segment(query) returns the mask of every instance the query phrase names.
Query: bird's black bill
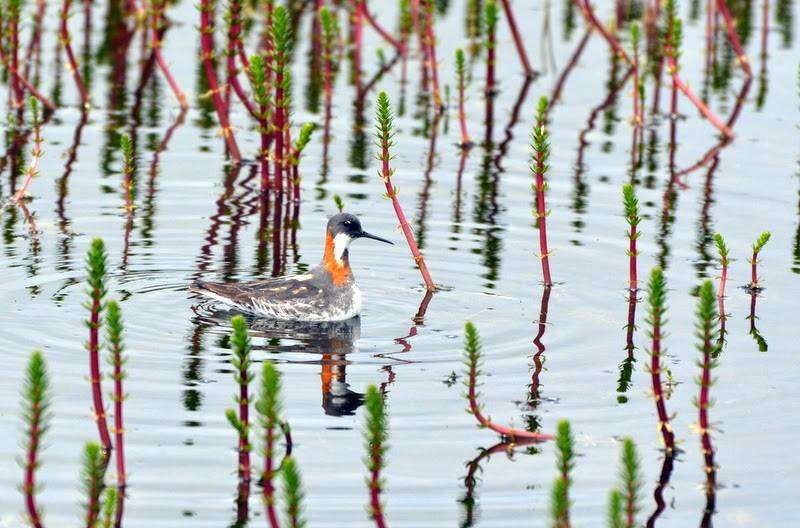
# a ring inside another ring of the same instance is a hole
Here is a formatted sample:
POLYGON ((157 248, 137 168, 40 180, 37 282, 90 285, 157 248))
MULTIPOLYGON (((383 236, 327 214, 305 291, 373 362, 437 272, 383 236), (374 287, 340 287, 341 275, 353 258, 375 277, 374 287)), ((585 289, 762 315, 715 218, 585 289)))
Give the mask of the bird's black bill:
POLYGON ((381 237, 362 231, 359 235, 359 238, 367 238, 379 241, 390 244, 394 243, 390 241, 381 237))

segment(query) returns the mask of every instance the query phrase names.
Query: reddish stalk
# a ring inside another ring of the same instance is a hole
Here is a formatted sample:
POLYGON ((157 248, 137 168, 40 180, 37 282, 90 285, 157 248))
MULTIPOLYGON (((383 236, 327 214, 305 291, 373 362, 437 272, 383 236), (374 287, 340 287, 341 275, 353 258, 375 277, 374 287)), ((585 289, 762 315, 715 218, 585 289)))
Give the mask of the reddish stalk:
POLYGON ((123 405, 125 398, 123 383, 125 376, 123 368, 125 360, 123 356, 124 345, 122 339, 122 325, 119 307, 115 301, 111 301, 108 305, 107 310, 108 314, 106 320, 109 346, 113 371, 112 377, 114 384, 112 398, 114 402, 114 426, 113 430, 115 437, 114 443, 117 480, 117 485, 120 494, 124 495, 124 491, 126 484, 126 476, 124 448, 124 424, 123 405))
MULTIPOLYGON (((44 107, 49 111, 55 111, 56 108, 54 104, 31 83, 9 60, 2 46, 0 46, 0 61, 12 77, 12 83, 15 81, 19 82, 31 95, 41 102, 44 107)), ((13 93, 13 88, 10 92, 13 93)))
POLYGON ((573 0, 581 10, 588 24, 598 30, 615 53, 631 66, 633 66, 633 62, 616 37, 598 20, 589 0, 573 0))
POLYGON ((468 133, 465 112, 466 67, 466 63, 464 51, 459 48, 456 52, 455 56, 457 80, 458 98, 458 114, 459 126, 461 134, 461 147, 466 149, 472 146, 472 142, 468 133))
POLYGON ((105 249, 102 240, 94 239, 87 258, 90 302, 87 306, 90 311, 89 319, 87 323, 89 330, 89 340, 86 346, 89 353, 90 378, 95 419, 101 444, 107 458, 110 454, 112 446, 103 400, 99 353, 99 338, 100 314, 103 308, 103 299, 106 293, 105 285, 106 263, 105 249))
POLYGON ((673 84, 676 87, 688 98, 706 119, 724 135, 728 138, 734 138, 732 130, 717 117, 694 93, 681 79, 677 72, 677 66, 673 57, 666 57, 669 72, 672 76, 673 84))
POLYGON ((161 43, 160 38, 162 33, 160 29, 164 22, 164 0, 151 0, 151 45, 153 53, 159 68, 162 72, 166 79, 168 84, 183 110, 188 109, 188 105, 185 95, 178 85, 167 65, 161 52, 161 43))
POLYGON ((39 452, 42 446, 42 437, 47 428, 49 400, 49 382, 47 370, 42 354, 38 351, 33 353, 28 364, 26 380, 23 391, 24 399, 25 432, 27 437, 26 451, 24 461, 24 480, 22 488, 25 499, 25 505, 29 523, 35 528, 42 528, 43 524, 36 501, 36 471, 40 464, 39 452))
POLYGON ((419 269, 427 289, 433 291, 436 287, 432 280, 423 257, 417 245, 413 234, 397 197, 399 190, 391 183, 391 177, 394 171, 390 167, 390 148, 393 144, 392 122, 393 118, 388 97, 385 92, 380 92, 377 102, 378 122, 378 139, 381 150, 380 159, 382 163, 381 177, 386 189, 386 196, 390 199, 413 258, 419 269))
POLYGON ((232 160, 236 163, 241 162, 241 155, 230 124, 227 111, 220 93, 220 89, 213 61, 215 56, 214 45, 214 31, 213 16, 215 9, 215 0, 200 0, 200 26, 201 58, 210 92, 221 128, 221 133, 226 144, 232 160))
POLYGON ((502 0, 503 8, 505 13, 518 55, 525 71, 526 77, 533 77, 538 73, 531 67, 523 41, 519 32, 513 12, 509 2, 509 0, 502 0))
POLYGON ((728 7, 726 0, 716 0, 717 7, 723 18, 725 25, 727 35, 736 54, 739 63, 745 74, 748 78, 752 77, 752 72, 748 58, 744 51, 740 40, 734 26, 733 18, 728 7))
POLYGON ((542 97, 538 104, 536 123, 532 135, 533 142, 532 146, 533 152, 533 169, 535 176, 535 183, 534 188, 536 199, 536 222, 539 234, 540 258, 542 266, 544 285, 548 287, 553 285, 549 263, 549 253, 547 238, 547 226, 546 219, 549 212, 546 208, 545 197, 546 184, 545 179, 545 174, 547 170, 547 162, 550 152, 548 133, 546 129, 546 119, 548 106, 546 97, 542 97))
POLYGON ((402 42, 393 37, 388 31, 380 25, 368 8, 366 4, 366 0, 355 0, 356 4, 356 9, 361 11, 361 14, 379 35, 388 43, 395 48, 396 52, 401 55, 404 55, 406 51, 405 47, 402 42))
POLYGON ((31 161, 25 173, 25 177, 21 186, 9 201, 17 205, 24 198, 31 181, 39 172, 39 166, 42 155, 42 149, 41 124, 39 120, 38 111, 34 105, 33 110, 33 129, 34 133, 33 140, 33 147, 31 153, 31 161))
MULTIPOLYGON (((8 37, 8 45, 11 56, 10 65, 10 69, 15 72, 19 72, 19 24, 21 5, 14 5, 11 1, 6 4, 10 8, 9 11, 11 11, 7 25, 8 37)), ((10 86, 9 94, 11 106, 18 108, 23 104, 23 93, 19 81, 18 75, 12 75, 10 86)), ((0 31, 6 30, 5 27, 0 26, 0 31)))
POLYGON ((663 439, 668 457, 674 451, 674 435, 670 423, 670 418, 667 412, 661 377, 662 331, 665 309, 665 284, 662 271, 657 267, 651 275, 650 290, 649 294, 651 334, 652 343, 650 368, 652 388, 659 422, 658 427, 663 439))
POLYGON ((438 77, 438 67, 436 55, 436 40, 434 27, 433 8, 433 0, 423 0, 423 7, 425 14, 425 43, 427 50, 427 56, 431 77, 434 101, 437 113, 443 109, 443 102, 440 91, 438 77))
POLYGON ((70 70, 81 98, 81 102, 87 109, 90 105, 89 96, 78 66, 71 44, 71 38, 68 27, 68 17, 71 4, 71 0, 63 0, 62 9, 60 13, 60 26, 59 35, 64 49, 66 53, 70 70))
POLYGON ((250 65, 246 58, 246 54, 243 53, 244 47, 241 36, 242 28, 241 16, 242 10, 242 4, 241 0, 231 0, 229 10, 229 24, 227 36, 227 50, 226 54, 227 74, 227 82, 251 116, 258 120, 258 115, 255 107, 245 92, 238 78, 239 71, 236 64, 237 56, 241 58, 243 63, 250 65))

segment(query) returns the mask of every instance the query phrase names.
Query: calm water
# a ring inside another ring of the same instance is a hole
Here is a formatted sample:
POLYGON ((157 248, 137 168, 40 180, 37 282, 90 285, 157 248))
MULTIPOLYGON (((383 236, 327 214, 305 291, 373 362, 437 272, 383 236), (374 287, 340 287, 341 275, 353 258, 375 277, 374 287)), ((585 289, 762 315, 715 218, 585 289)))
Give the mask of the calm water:
MULTIPOLYGON (((474 487, 464 487, 470 462, 499 438, 477 428, 462 396, 462 333, 465 320, 475 321, 485 342, 485 409, 495 421, 552 432, 559 419, 571 419, 579 451, 572 494, 574 526, 603 526, 608 490, 617 482, 619 438, 630 434, 639 445, 644 479, 642 520, 650 516, 663 459, 646 363, 645 306, 637 305, 636 358, 627 391, 618 391, 626 354, 627 285, 626 224, 621 216, 620 187, 630 176, 632 88, 610 89, 626 75, 598 34, 591 35, 553 110, 549 229, 555 287, 544 299, 530 185, 528 136, 538 96, 550 94, 583 36, 582 19, 562 3, 544 8, 515 2, 530 57, 545 73, 526 87, 506 24, 500 19, 498 95, 490 131, 485 127, 482 62, 475 63, 467 116, 472 136, 493 140, 471 150, 462 170, 455 112, 444 118, 434 136, 418 102, 419 61, 409 61, 404 114, 398 118, 395 182, 435 281, 447 288, 433 296, 422 319, 416 316, 425 295, 375 171, 372 125, 375 94, 382 88, 400 103, 400 63, 385 73, 365 99, 361 116, 344 69, 337 82, 327 173, 323 168, 321 133, 314 136, 301 165, 302 196, 296 233, 289 232, 277 252, 273 246, 274 212, 260 216, 256 166, 228 167, 207 101, 198 101, 197 11, 186 1, 170 10, 174 24, 165 37, 164 54, 193 107, 178 123, 177 104, 159 74, 139 95, 139 40, 129 48, 127 69, 109 67, 106 5, 94 6, 92 40, 82 41, 80 8, 72 21, 79 58, 89 59, 94 107, 83 124, 70 74, 55 60, 55 4, 45 20, 41 77, 47 94, 60 82, 62 107, 44 128, 45 156, 28 205, 39 231, 31 235, 19 208, 0 214, 0 358, 0 527, 21 525, 19 392, 23 367, 32 348, 44 349, 52 371, 54 416, 39 478, 45 485, 40 497, 49 527, 80 523, 79 456, 83 442, 94 438, 85 349, 83 259, 92 236, 102 236, 110 249, 110 297, 122 300, 129 349, 127 414, 129 487, 125 527, 220 527, 235 523, 236 437, 223 415, 233 396, 227 316, 186 292, 191 279, 242 280, 271 275, 277 255, 289 273, 306 270, 321 258, 323 227, 337 193, 370 231, 396 241, 393 247, 361 240, 351 249, 352 266, 366 298, 363 315, 350 326, 300 331, 254 321, 255 360, 276 362, 284 377, 284 402, 307 492, 306 509, 310 527, 368 526, 360 401, 369 383, 386 390, 391 430, 385 501, 390 526, 548 526, 549 489, 555 474, 553 443, 482 458, 474 487), (126 227, 117 139, 125 131, 137 138, 137 207, 132 225, 126 227), (532 375, 539 377, 538 398, 530 398, 532 375), (362 138, 353 129, 360 120, 366 123, 362 138)), ((656 263, 667 268, 670 314, 666 344, 673 391, 667 403, 682 451, 675 461, 658 526, 683 527, 699 524, 705 504, 704 474, 696 423, 695 289, 702 279, 718 277, 712 233, 724 232, 734 258, 727 302, 729 335, 712 392, 719 481, 716 526, 788 527, 800 524, 797 408, 800 272, 798 86, 797 5, 787 0, 769 6, 768 54, 761 55, 762 3, 751 4, 747 45, 756 76, 743 97, 734 142, 719 151, 718 162, 696 170, 670 187, 670 123, 666 117, 648 117, 644 166, 636 174, 643 211, 640 268, 643 277, 656 263), (740 287, 749 282, 748 250, 758 234, 767 228, 774 234, 761 259, 766 289, 757 299, 755 324, 768 349, 762 351, 750 330, 751 296, 740 287)), ((692 165, 719 141, 713 130, 682 97, 673 153, 676 171, 692 165)), ((702 7, 687 5, 682 76, 699 92, 704 91, 704 19, 702 7)), ((437 25, 442 83, 453 84, 452 53, 465 42, 462 5, 454 1, 437 25)), ((321 119, 307 110, 309 20, 301 19, 295 63, 294 122, 321 119)), ((735 67, 708 91, 712 109, 727 118, 743 89, 742 73, 735 67)), ((245 158, 256 152, 258 137, 239 106, 233 118, 245 158)), ((378 35, 366 28, 365 80, 377 72, 378 35)), ((381 19, 393 29, 396 12, 372 2, 381 19)), ((253 493, 253 525, 264 524, 260 499, 253 493)), ((610 18, 614 6, 605 0, 596 6, 602 19, 610 18)), ((10 196, 9 170, 2 173, 2 195, 10 196)), ((661 92, 663 112, 669 104, 669 86, 661 92)))

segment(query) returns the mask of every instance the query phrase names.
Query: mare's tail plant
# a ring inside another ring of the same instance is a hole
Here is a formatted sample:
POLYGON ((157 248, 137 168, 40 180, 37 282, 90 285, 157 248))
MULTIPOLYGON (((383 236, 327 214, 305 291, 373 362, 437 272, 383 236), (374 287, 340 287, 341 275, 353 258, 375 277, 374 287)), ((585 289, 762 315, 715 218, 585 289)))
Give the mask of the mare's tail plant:
POLYGON ((250 417, 250 402, 249 387, 254 377, 250 369, 251 365, 250 355, 251 351, 251 345, 244 316, 234 316, 231 321, 232 330, 231 341, 233 352, 231 363, 234 368, 234 378, 238 386, 239 391, 235 398, 238 405, 238 414, 232 409, 226 409, 226 417, 238 434, 239 468, 239 478, 246 482, 250 481, 251 471, 250 417))
POLYGON ((652 270, 648 286, 648 302, 649 306, 647 322, 650 326, 649 335, 652 342, 650 351, 651 357, 650 369, 653 395, 655 402, 659 422, 658 425, 668 456, 672 453, 674 446, 674 435, 670 422, 670 417, 667 412, 661 376, 661 370, 663 327, 665 323, 666 307, 666 283, 663 272, 659 266, 652 270))
POLYGON ((364 425, 365 446, 367 451, 365 461, 369 474, 367 481, 370 493, 370 498, 368 510, 377 528, 385 528, 386 524, 383 512, 383 507, 380 497, 383 490, 383 484, 380 475, 385 463, 385 456, 388 449, 387 443, 388 437, 388 424, 383 397, 375 385, 369 385, 365 399, 366 415, 364 425))
POLYGON ((41 513, 36 500, 37 487, 36 472, 41 464, 40 452, 43 445, 43 437, 49 428, 50 387, 49 376, 45 360, 41 352, 35 351, 31 356, 27 365, 23 390, 23 413, 25 432, 25 453, 23 461, 24 475, 22 490, 25 500, 27 518, 30 525, 36 528, 42 528, 43 524, 41 517, 41 513))
POLYGON ((761 234, 756 241, 753 246, 752 256, 750 260, 751 266, 751 282, 748 286, 754 290, 761 290, 760 279, 758 276, 757 266, 759 262, 758 256, 771 237, 770 231, 766 231, 761 233, 761 234))
POLYGON ((711 281, 705 281, 700 288, 698 304, 696 314, 697 320, 696 327, 699 340, 697 347, 701 354, 701 358, 698 364, 701 369, 701 373, 697 380, 700 389, 696 404, 698 408, 698 421, 706 478, 706 514, 713 513, 716 482, 716 467, 714 461, 714 451, 710 434, 711 427, 708 412, 713 403, 710 397, 710 389, 714 381, 711 374, 712 369, 716 367, 718 363, 715 358, 718 354, 717 327, 718 316, 716 308, 714 287, 711 281))
POLYGON ((557 459, 556 465, 559 473, 553 484, 551 492, 551 515, 553 528, 570 528, 569 512, 570 506, 569 492, 572 482, 570 474, 575 462, 574 442, 569 421, 563 420, 558 423, 556 439, 557 459))
POLYGON ((719 291, 717 295, 718 303, 718 315, 720 323, 719 338, 720 344, 724 343, 726 331, 725 327, 727 316, 725 309, 725 292, 728 276, 728 270, 730 262, 729 255, 729 250, 722 235, 719 233, 714 234, 714 240, 719 254, 721 267, 721 273, 719 291))
POLYGON ((260 395, 255 407, 258 413, 263 432, 263 454, 264 460, 263 493, 267 511, 268 520, 272 528, 277 528, 279 524, 275 507, 275 490, 274 479, 277 471, 275 467, 275 446, 277 433, 280 428, 280 390, 281 386, 280 375, 272 363, 265 361, 262 368, 260 395))
POLYGON ((542 266, 544 284, 547 288, 553 284, 550 272, 546 217, 550 214, 546 208, 545 195, 547 188, 545 176, 549 168, 547 161, 550 155, 549 133, 546 128, 546 123, 548 107, 548 101, 546 97, 540 97, 537 108, 536 124, 531 134, 532 150, 531 168, 535 176, 535 183, 533 187, 536 209, 534 213, 539 232, 540 258, 542 266))
POLYGON ((88 528, 94 528, 99 520, 101 505, 101 497, 104 487, 104 477, 107 465, 108 458, 99 444, 95 442, 87 442, 84 448, 82 464, 82 470, 81 479, 85 501, 85 526, 88 528))
POLYGON ((109 362, 112 368, 111 377, 114 383, 113 391, 111 397, 114 403, 114 423, 113 427, 117 478, 117 485, 122 491, 126 484, 126 476, 124 446, 124 426, 123 403, 126 398, 123 387, 123 381, 126 376, 124 365, 127 359, 124 355, 125 347, 123 338, 124 328, 120 308, 117 302, 112 300, 107 303, 105 323, 107 344, 109 351, 109 362))
POLYGON ((639 213, 639 204, 633 186, 626 183, 623 187, 623 198, 626 220, 629 225, 628 240, 629 238, 629 246, 627 252, 629 259, 629 288, 632 296, 638 290, 637 262, 638 253, 637 248, 637 240, 641 234, 636 230, 641 220, 639 213))
POLYGON ((434 24, 434 0, 420 0, 421 7, 424 12, 424 40, 427 51, 432 84, 434 103, 437 113, 443 109, 443 102, 439 88, 438 71, 438 67, 436 55, 436 40, 434 24))
POLYGON ((33 147, 31 151, 31 160, 25 172, 25 176, 22 185, 12 197, 10 202, 18 203, 24 198, 32 179, 38 175, 40 162, 43 154, 42 148, 41 119, 39 108, 39 103, 35 97, 30 97, 28 101, 31 110, 33 134, 33 147))
POLYGON ((133 149, 133 144, 130 136, 126 134, 122 134, 120 138, 120 146, 123 157, 123 185, 125 196, 125 208, 129 215, 133 213, 135 199, 136 197, 134 175, 136 167, 133 149))
POLYGON ((89 301, 85 305, 89 312, 89 317, 86 322, 89 329, 89 339, 86 345, 89 355, 90 377, 92 392, 94 415, 101 444, 106 456, 110 455, 112 447, 103 400, 103 394, 101 384, 102 376, 100 368, 99 349, 99 332, 102 311, 105 307, 104 301, 106 290, 107 257, 103 240, 95 237, 87 254, 87 277, 89 301))
POLYGON ((390 148, 394 145, 393 116, 388 95, 381 91, 377 98, 376 123, 377 146, 381 149, 378 158, 382 164, 379 174, 383 181, 386 189, 386 197, 390 199, 413 258, 419 269, 427 289, 432 292, 436 288, 429 273, 424 259, 418 247, 411 229, 405 216, 397 196, 400 190, 392 184, 391 180, 394 170, 390 168, 391 153, 390 148))
POLYGON ((270 86, 267 70, 267 62, 262 56, 257 54, 249 59, 248 77, 252 87, 254 103, 253 109, 257 122, 257 127, 260 138, 260 146, 259 157, 261 169, 261 189, 262 193, 266 192, 270 184, 269 173, 269 151, 273 136, 270 130, 272 113, 270 86))
POLYGON ((285 508, 285 516, 289 528, 303 528, 306 524, 302 517, 302 506, 304 495, 300 473, 296 463, 292 457, 286 457, 283 462, 281 472, 283 484, 283 492, 285 508))
POLYGON ((478 390, 478 377, 480 373, 481 353, 481 346, 479 334, 473 323, 468 321, 465 325, 465 336, 464 340, 466 375, 466 395, 469 405, 468 411, 475 417, 478 422, 479 427, 489 429, 501 435, 504 439, 513 441, 518 439, 537 440, 552 440, 554 436, 507 427, 494 423, 483 415, 481 406, 478 401, 480 394, 478 390))
POLYGON ((487 97, 492 97, 495 93, 496 40, 496 33, 498 18, 498 8, 495 0, 487 0, 484 9, 484 22, 485 26, 484 30, 486 35, 485 47, 487 51, 486 66, 487 64, 486 77, 486 84, 485 93, 487 97))
POLYGON ((637 527, 636 516, 640 508, 640 498, 641 482, 639 461, 634 442, 631 438, 625 438, 622 445, 621 458, 620 487, 612 490, 609 496, 608 519, 607 525, 611 528, 633 528, 637 527))
POLYGON ((462 48, 458 48, 455 53, 455 67, 457 79, 458 101, 458 116, 461 135, 461 148, 469 148, 472 144, 467 128, 465 112, 465 93, 467 81, 466 79, 467 73, 465 54, 462 48))
POLYGON ((289 95, 287 88, 290 81, 289 61, 292 42, 292 32, 288 12, 284 6, 280 5, 275 7, 272 17, 272 29, 271 34, 273 49, 272 64, 275 82, 274 109, 272 129, 274 133, 275 142, 274 149, 274 182, 278 190, 282 190, 283 180, 283 173, 289 147, 285 141, 285 134, 289 125, 288 121, 289 95))

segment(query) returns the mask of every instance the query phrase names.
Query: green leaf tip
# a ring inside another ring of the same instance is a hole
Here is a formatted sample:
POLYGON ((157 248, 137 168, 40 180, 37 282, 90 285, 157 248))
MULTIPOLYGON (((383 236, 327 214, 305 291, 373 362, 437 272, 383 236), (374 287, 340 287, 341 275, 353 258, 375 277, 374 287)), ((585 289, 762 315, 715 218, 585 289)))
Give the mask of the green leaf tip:
POLYGON ((282 463, 281 473, 283 482, 283 489, 286 519, 290 528, 301 528, 306 526, 306 521, 302 519, 303 501, 305 494, 303 488, 299 469, 293 457, 287 456, 282 463))
POLYGON ((344 203, 342 199, 338 194, 334 194, 333 199, 338 211, 341 213, 344 209, 344 203))
POLYGON ((771 238, 771 232, 765 231, 761 233, 753 246, 753 253, 758 254, 763 248, 771 238))
POLYGON ((724 266, 728 264, 729 251, 723 236, 719 233, 715 233, 713 237, 716 246, 721 260, 724 266))
POLYGON ((628 222, 632 225, 637 225, 639 222, 639 214, 638 199, 636 196, 634 188, 631 184, 625 184, 623 187, 623 200, 625 211, 625 215, 628 222))

